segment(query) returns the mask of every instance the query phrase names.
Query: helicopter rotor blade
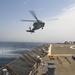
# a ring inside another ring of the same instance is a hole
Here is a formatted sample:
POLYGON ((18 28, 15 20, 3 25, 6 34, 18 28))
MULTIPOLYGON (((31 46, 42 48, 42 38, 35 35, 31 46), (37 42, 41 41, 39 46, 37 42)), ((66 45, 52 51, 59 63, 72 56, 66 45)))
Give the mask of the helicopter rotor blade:
POLYGON ((35 22, 35 20, 22 20, 20 21, 31 22, 35 22))
POLYGON ((57 18, 47 18, 42 20, 49 21, 52 20, 50 21, 55 20, 60 20, 57 18))
POLYGON ((52 19, 47 19, 50 20, 58 20, 58 18, 54 18, 52 19))
POLYGON ((37 21, 39 21, 37 17, 36 16, 34 11, 30 11, 30 12, 37 21))

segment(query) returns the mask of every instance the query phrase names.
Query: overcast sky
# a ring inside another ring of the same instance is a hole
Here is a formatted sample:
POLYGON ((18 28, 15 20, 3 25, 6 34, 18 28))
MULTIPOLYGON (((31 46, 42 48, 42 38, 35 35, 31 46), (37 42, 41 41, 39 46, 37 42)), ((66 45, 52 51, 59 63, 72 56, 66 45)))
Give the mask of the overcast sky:
POLYGON ((54 42, 52 43, 56 42, 73 41, 75 41, 75 0, 0 0, 0 41, 6 41, 10 42, 8 41, 15 42, 13 41, 18 42, 54 42), (41 29, 34 31, 36 32, 32 34, 25 31, 29 29, 29 27, 30 25, 33 29, 33 23, 23 22, 19 21, 22 19, 35 20, 33 16, 31 15, 29 11, 32 10, 34 10, 38 18, 39 19, 45 22, 45 26, 43 30, 41 29), (51 19, 58 19, 56 20, 49 20, 51 19))

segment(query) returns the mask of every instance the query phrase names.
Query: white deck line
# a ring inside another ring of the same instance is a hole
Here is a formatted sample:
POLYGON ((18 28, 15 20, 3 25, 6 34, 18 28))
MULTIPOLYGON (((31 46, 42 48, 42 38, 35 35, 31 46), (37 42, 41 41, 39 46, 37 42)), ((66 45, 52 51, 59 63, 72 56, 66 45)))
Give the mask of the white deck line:
POLYGON ((48 56, 52 55, 51 54, 51 49, 52 45, 51 43, 48 51, 48 56))
POLYGON ((75 46, 70 46, 71 49, 75 49, 75 46))
POLYGON ((54 56, 70 56, 75 55, 75 54, 54 54, 54 56))

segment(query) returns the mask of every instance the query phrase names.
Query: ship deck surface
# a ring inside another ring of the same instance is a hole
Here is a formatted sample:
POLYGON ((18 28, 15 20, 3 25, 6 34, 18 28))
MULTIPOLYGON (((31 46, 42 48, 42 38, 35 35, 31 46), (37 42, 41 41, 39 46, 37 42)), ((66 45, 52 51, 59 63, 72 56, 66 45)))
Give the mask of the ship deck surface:
MULTIPOLYGON (((50 44, 51 48, 51 52, 50 50, 51 53, 50 54, 54 56, 55 60, 50 60, 49 55, 46 56, 42 58, 43 62, 47 63, 47 61, 49 61, 54 62, 54 63, 56 67, 55 71, 56 75, 75 75, 75 60, 72 59, 72 55, 75 55, 75 45, 67 44, 66 45, 62 44, 52 44, 52 47, 50 44)), ((39 66, 38 71, 38 75, 43 75, 44 74, 46 69, 48 68, 39 66)))
POLYGON ((75 75, 75 60, 72 59, 72 55, 75 55, 75 44, 49 44, 51 45, 47 44, 49 45, 44 45, 37 48, 31 51, 26 53, 22 56, 21 56, 17 59, 8 64, 7 64, 3 67, 0 69, 0 75, 1 75, 3 69, 6 68, 8 69, 6 70, 8 70, 10 74, 8 75, 33 75, 35 74, 31 74, 35 72, 33 71, 37 69, 35 66, 35 65, 37 61, 36 59, 39 54, 41 56, 42 54, 42 60, 43 66, 41 65, 38 67, 38 75, 45 75, 45 74, 48 70, 48 62, 53 62, 54 63, 56 68, 55 67, 55 71, 56 75, 75 75), (44 54, 42 51, 43 48, 45 51, 48 51, 48 55, 44 54), (49 56, 52 55, 53 55, 55 59, 56 60, 51 60, 49 56), (34 70, 33 69, 34 67, 34 70))

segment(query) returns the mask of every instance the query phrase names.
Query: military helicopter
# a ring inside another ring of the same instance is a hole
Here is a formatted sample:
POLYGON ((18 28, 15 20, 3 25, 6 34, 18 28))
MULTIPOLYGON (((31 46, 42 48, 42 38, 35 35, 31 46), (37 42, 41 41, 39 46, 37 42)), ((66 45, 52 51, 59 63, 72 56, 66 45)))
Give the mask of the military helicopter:
POLYGON ((20 20, 23 21, 33 22, 33 26, 32 30, 30 26, 28 31, 27 29, 26 32, 29 32, 34 33, 36 29, 37 30, 41 28, 43 29, 44 25, 45 27, 45 22, 43 22, 37 18, 34 11, 30 11, 30 12, 35 19, 36 20, 20 20))

